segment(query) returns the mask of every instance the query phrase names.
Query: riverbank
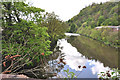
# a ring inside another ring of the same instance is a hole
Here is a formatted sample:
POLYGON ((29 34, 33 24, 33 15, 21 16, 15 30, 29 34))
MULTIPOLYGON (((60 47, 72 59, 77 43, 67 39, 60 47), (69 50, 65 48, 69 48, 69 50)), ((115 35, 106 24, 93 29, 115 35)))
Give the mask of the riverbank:
POLYGON ((81 34, 79 32, 79 35, 84 36, 89 38, 100 42, 105 44, 106 45, 111 46, 109 47, 120 48, 120 45, 114 45, 114 43, 112 44, 109 43, 111 42, 107 42, 106 40, 106 42, 102 40, 99 40, 87 35, 81 34))
POLYGON ((25 79, 30 78, 25 75, 19 75, 7 74, 0 74, 0 80, 4 78, 23 78, 25 79))
POLYGON ((0 80, 48 80, 46 79, 38 79, 30 78, 24 75, 18 75, 6 74, 0 74, 0 80))
POLYGON ((107 45, 112 47, 119 48, 120 46, 119 37, 118 33, 119 35, 119 31, 114 31, 110 28, 103 28, 97 29, 89 27, 90 28, 84 27, 86 28, 81 27, 77 30, 76 34, 77 32, 79 34, 90 38, 101 42, 107 45))

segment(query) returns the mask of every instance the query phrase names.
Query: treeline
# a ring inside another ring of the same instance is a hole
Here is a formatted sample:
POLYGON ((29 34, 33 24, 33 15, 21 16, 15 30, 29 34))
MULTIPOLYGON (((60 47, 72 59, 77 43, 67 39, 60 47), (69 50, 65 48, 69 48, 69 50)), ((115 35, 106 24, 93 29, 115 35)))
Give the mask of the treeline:
POLYGON ((88 7, 82 9, 79 14, 75 16, 69 20, 68 20, 67 24, 68 23, 70 27, 69 28, 68 32, 75 33, 77 32, 78 33, 91 37, 95 39, 100 40, 106 43, 118 44, 118 32, 113 32, 112 30, 106 29, 95 30, 95 27, 102 26, 119 26, 120 24, 118 20, 119 17, 120 19, 120 16, 118 14, 118 6, 120 3, 120 2, 105 2, 107 3, 102 3, 98 4, 94 3, 93 4, 88 6, 88 7))
POLYGON ((38 73, 38 71, 41 78, 42 76, 42 72, 39 71, 45 70, 40 66, 45 64, 45 56, 49 55, 51 54, 54 47, 56 47, 52 45, 55 44, 59 38, 63 38, 64 37, 64 33, 67 29, 67 24, 59 19, 59 17, 53 13, 46 13, 45 15, 45 10, 28 5, 30 4, 26 4, 23 2, 2 2, 2 13, 3 17, 2 18, 2 30, 3 28, 2 35, 2 67, 2 72, 4 73, 8 72, 9 73, 23 74, 30 73, 36 77, 38 78, 36 72, 38 73), (40 69, 37 71, 35 70, 40 69), (28 68, 29 66, 29 70, 28 68), (32 71, 33 70, 35 71, 32 71))
POLYGON ((106 44, 107 44, 114 47, 120 47, 119 45, 120 45, 118 31, 114 31, 110 28, 106 28, 96 29, 91 29, 91 27, 86 28, 80 27, 82 28, 79 28, 77 33, 81 34, 82 35, 93 39, 96 40, 103 42, 106 44))

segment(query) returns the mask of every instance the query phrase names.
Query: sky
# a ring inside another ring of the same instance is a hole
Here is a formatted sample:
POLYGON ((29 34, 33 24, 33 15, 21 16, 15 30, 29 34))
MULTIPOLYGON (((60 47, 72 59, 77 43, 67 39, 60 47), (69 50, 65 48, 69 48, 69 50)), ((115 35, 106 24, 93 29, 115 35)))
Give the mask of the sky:
POLYGON ((57 14, 61 20, 66 21, 70 19, 74 16, 78 14, 80 11, 81 10, 87 6, 91 5, 93 2, 96 3, 105 2, 110 0, 108 0, 29 0, 29 3, 31 1, 32 5, 33 6, 43 9, 45 9, 45 11, 51 13, 51 12, 55 12, 56 16, 57 14))

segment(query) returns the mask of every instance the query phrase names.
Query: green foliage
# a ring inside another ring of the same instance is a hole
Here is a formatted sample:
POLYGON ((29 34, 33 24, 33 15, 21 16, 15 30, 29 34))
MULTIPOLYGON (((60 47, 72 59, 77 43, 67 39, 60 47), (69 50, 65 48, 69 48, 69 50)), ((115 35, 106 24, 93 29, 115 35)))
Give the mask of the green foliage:
MULTIPOLYGON (((43 20, 41 16, 41 12, 45 11, 39 8, 33 7, 28 5, 23 2, 16 3, 18 2, 13 3, 7 2, 9 3, 2 3, 3 7, 3 15, 2 20, 3 18, 2 29, 3 29, 2 36, 2 50, 3 62, 6 59, 5 56, 12 56, 19 55, 22 57, 18 57, 16 58, 17 62, 12 61, 14 62, 14 63, 11 69, 9 66, 7 70, 7 67, 3 67, 2 71, 11 70, 12 72, 10 73, 16 73, 17 71, 21 71, 23 67, 27 66, 25 65, 31 66, 29 65, 36 67, 34 66, 39 66, 39 64, 35 64, 35 63, 39 63, 43 62, 42 59, 43 59, 43 55, 40 54, 42 53, 46 54, 44 56, 50 55, 52 52, 50 50, 50 45, 51 41, 50 40, 50 36, 47 31, 48 29, 47 27, 40 25, 43 20)), ((8 65, 10 66, 9 64, 5 64, 8 66, 8 65)), ((31 68, 33 68, 32 66, 31 68)))
POLYGON ((101 37, 100 39, 101 35, 101 32, 99 31, 97 31, 93 29, 90 36, 94 38, 95 39, 101 40, 101 37))
POLYGON ((72 24, 69 32, 71 33, 75 33, 77 29, 77 25, 76 24, 72 24))
POLYGON ((57 44, 54 42, 56 41, 60 38, 64 38, 64 34, 67 29, 67 24, 64 22, 58 19, 58 17, 53 13, 48 13, 44 15, 41 15, 42 11, 43 12, 45 11, 43 9, 34 7, 24 3, 25 2, 5 2, 7 3, 2 3, 3 9, 2 7, 3 13, 2 11, 3 15, 2 20, 3 18, 2 27, 3 30, 2 35, 2 57, 3 55, 2 63, 4 63, 3 67, 2 71, 4 72, 9 70, 11 74, 12 73, 18 73, 16 74, 22 73, 26 74, 29 72, 34 75, 36 76, 36 72, 38 74, 37 72, 41 73, 40 69, 45 63, 46 62, 47 62, 45 58, 52 53, 51 48, 52 46, 54 50, 54 48, 51 43, 57 44), (34 74, 34 70, 33 72, 30 72, 34 69, 36 69, 39 68, 39 72, 38 69, 34 74), (14 60, 12 57, 15 57, 14 60), (5 64, 8 66, 4 66, 5 64), (20 56, 18 57, 17 57, 14 56, 20 56), (7 57, 9 58, 6 58, 7 57))
POLYGON ((3 35, 4 33, 3 40, 3 52, 2 50, 3 56, 6 55, 15 55, 19 53, 20 55, 24 56, 25 54, 29 54, 29 57, 36 59, 39 61, 40 61, 40 58, 38 58, 42 55, 40 55, 42 52, 46 54, 45 55, 51 54, 50 53, 50 51, 49 50, 51 41, 49 40, 49 36, 47 32, 47 28, 45 27, 40 27, 35 24, 31 22, 28 22, 24 20, 23 19, 20 23, 16 24, 13 26, 9 27, 9 29, 3 30, 3 35), (27 53, 30 49, 31 51, 32 52, 27 53), (36 54, 36 56, 37 57, 33 57, 35 54, 36 54), (18 52, 18 49, 22 50, 18 52), (33 50, 31 50, 32 48, 33 50), (37 55, 36 53, 38 53, 37 55))
POLYGON ((99 26, 103 23, 101 22, 104 22, 105 19, 104 16, 100 16, 98 19, 97 25, 99 26))
POLYGON ((2 20, 3 18, 3 25, 4 27, 8 25, 10 26, 18 22, 21 22, 21 19, 23 19, 27 21, 34 21, 35 23, 39 22, 38 23, 42 21, 42 17, 41 19, 42 15, 41 17, 41 12, 43 12, 45 11, 40 8, 33 7, 28 5, 28 4, 23 3, 25 2, 13 2, 15 3, 9 2, 3 2, 2 5, 3 5, 2 10, 3 16, 2 20))
POLYGON ((59 19, 57 15, 56 16, 54 12, 52 13, 46 13, 43 18, 44 21, 40 24, 43 26, 45 26, 49 29, 47 31, 50 36, 51 46, 56 44, 57 40, 63 38, 64 37, 64 33, 65 33, 68 27, 68 25, 64 22, 59 19))
POLYGON ((101 74, 97 74, 101 76, 98 78, 104 79, 108 79, 112 78, 112 80, 119 80, 120 76, 120 70, 116 69, 113 68, 113 71, 109 72, 110 71, 104 72, 99 73, 101 74))
POLYGON ((118 35, 118 31, 112 31, 112 29, 110 28, 103 28, 96 30, 98 29, 93 29, 90 27, 85 27, 87 28, 80 27, 77 32, 78 33, 80 33, 81 34, 92 38, 103 42, 106 44, 110 44, 115 47, 115 46, 119 45, 119 41, 117 40, 119 40, 118 35))
POLYGON ((3 37, 4 43, 9 44, 9 43, 12 44, 18 44, 22 45, 26 43, 25 47, 28 48, 30 48, 33 44, 35 48, 33 52, 34 54, 34 51, 37 52, 41 53, 42 52, 49 51, 50 44, 48 32, 47 34, 46 30, 47 32, 47 28, 45 27, 40 27, 40 26, 35 24, 34 22, 36 21, 40 23, 42 21, 38 21, 43 18, 38 17, 42 14, 39 13, 45 11, 39 8, 31 7, 26 4, 22 2, 18 2, 20 3, 3 3, 4 6, 3 11, 7 10, 7 12, 3 12, 4 16, 3 17, 3 22, 4 20, 3 24, 4 24, 2 28, 4 29, 3 32, 3 37), (33 17, 32 16, 30 20, 29 17, 30 14, 33 14, 35 16, 33 21, 33 17), (22 19, 20 16, 25 17, 26 15, 27 19, 26 17, 27 20, 22 19), (6 7, 8 6, 12 6, 10 8, 6 7), (9 16, 9 18, 6 18, 4 17, 9 16), (14 14, 9 14, 9 13, 13 13, 14 14), (26 14, 24 15, 21 14, 26 14), (38 16, 35 15, 40 15, 38 16), (13 19, 18 19, 16 20, 13 19), (27 21, 28 20, 30 21, 27 21))
POLYGON ((118 34, 117 30, 116 32, 111 30, 112 29, 106 28, 98 29, 100 30, 95 29, 95 27, 100 26, 118 26, 120 25, 118 21, 118 16, 119 18, 118 11, 118 5, 120 2, 116 3, 115 2, 111 3, 107 2, 106 3, 102 3, 98 4, 94 3, 93 4, 88 6, 89 7, 84 8, 80 11, 78 15, 75 16, 68 21, 68 23, 71 29, 67 32, 74 30, 74 26, 72 24, 76 25, 77 26, 79 27, 76 27, 76 33, 80 33, 81 34, 92 38, 97 40, 102 41, 106 44, 112 44, 110 45, 115 46, 119 45, 118 37, 117 33, 118 34))
POLYGON ((76 74, 72 72, 69 72, 69 69, 63 71, 66 73, 67 73, 67 77, 64 78, 78 78, 74 75, 76 74))
POLYGON ((93 4, 88 6, 89 7, 84 8, 80 11, 78 15, 75 16, 69 20, 68 21, 69 26, 72 27, 72 26, 70 25, 75 24, 78 26, 77 30, 78 32, 78 28, 81 27, 87 27, 91 26, 91 28, 95 28, 95 27, 103 25, 101 26, 109 26, 107 25, 111 26, 109 25, 113 26, 117 26, 120 25, 118 21, 118 5, 120 2, 116 3, 115 2, 111 3, 107 2, 105 3, 101 4, 103 3, 98 4, 94 3, 93 4))

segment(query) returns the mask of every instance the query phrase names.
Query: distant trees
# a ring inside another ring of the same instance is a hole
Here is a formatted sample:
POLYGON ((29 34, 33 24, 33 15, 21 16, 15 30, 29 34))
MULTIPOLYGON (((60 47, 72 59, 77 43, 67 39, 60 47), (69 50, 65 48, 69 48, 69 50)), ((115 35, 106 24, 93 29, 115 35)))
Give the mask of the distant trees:
POLYGON ((91 28, 95 28, 97 25, 95 21, 91 21, 90 26, 91 24, 91 28))
POLYGON ((105 20, 104 16, 100 16, 98 19, 97 24, 97 26, 100 26, 105 20))
POLYGON ((118 39, 119 41, 118 35, 118 31, 114 32, 114 30, 113 32, 111 28, 102 28, 97 30, 95 29, 89 28, 91 27, 85 27, 87 28, 80 27, 77 32, 78 33, 92 38, 96 40, 97 40, 101 41, 107 44, 111 44, 115 46, 117 46, 119 43, 118 39))
POLYGON ((72 24, 70 28, 70 32, 69 30, 70 33, 75 33, 77 30, 77 25, 76 24, 72 24))
POLYGON ((70 26, 71 28, 72 24, 76 24, 78 26, 77 30, 79 27, 87 27, 91 26, 91 28, 93 28, 99 26, 106 26, 110 25, 112 26, 116 26, 120 25, 120 23, 118 23, 118 3, 113 3, 105 2, 107 3, 102 3, 98 4, 94 3, 91 5, 81 10, 78 15, 75 16, 68 21, 68 23, 70 26))
POLYGON ((113 18, 106 19, 101 25, 112 26, 112 25, 117 26, 119 25, 118 19, 117 19, 113 17, 113 18))

